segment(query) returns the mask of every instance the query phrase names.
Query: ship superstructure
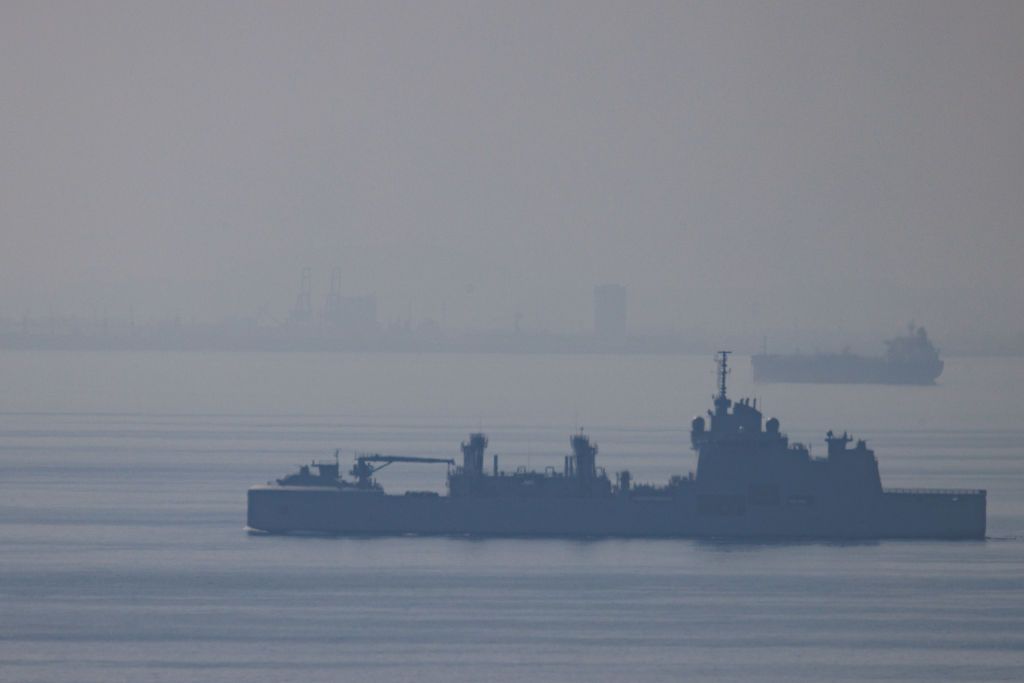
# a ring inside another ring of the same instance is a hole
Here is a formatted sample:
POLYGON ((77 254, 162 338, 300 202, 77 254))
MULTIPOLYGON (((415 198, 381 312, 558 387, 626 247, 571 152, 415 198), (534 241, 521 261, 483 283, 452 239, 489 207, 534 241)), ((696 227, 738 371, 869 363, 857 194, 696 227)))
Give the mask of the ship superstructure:
POLYGON ((798 538, 984 538, 986 521, 986 492, 979 490, 883 489, 877 459, 864 441, 828 431, 826 456, 814 457, 805 445, 789 441, 776 418, 764 419, 755 401, 727 397, 728 352, 718 354, 718 390, 707 416, 692 419, 690 441, 697 454, 697 471, 671 477, 664 485, 635 484, 629 471, 618 471, 613 481, 597 463, 598 447, 582 431, 570 436, 571 454, 565 456, 559 469, 500 471, 497 455, 486 468, 487 436, 474 433, 461 445, 461 465, 450 459, 375 455, 357 455, 351 482, 339 476, 339 463, 316 463, 276 482, 251 488, 248 495, 248 527, 273 533, 298 531, 355 534, 446 534, 469 535, 798 538), (395 463, 442 463, 448 465, 447 496, 429 492, 386 493, 373 477, 375 471, 395 463))

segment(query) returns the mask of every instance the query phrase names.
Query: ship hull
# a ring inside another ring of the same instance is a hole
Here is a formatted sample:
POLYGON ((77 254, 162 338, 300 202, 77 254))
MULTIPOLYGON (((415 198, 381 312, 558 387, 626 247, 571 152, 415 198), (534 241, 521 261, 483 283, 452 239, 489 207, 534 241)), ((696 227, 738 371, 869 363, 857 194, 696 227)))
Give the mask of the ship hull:
POLYGON ((752 506, 739 497, 707 496, 695 491, 670 497, 641 497, 622 495, 597 498, 553 499, 495 499, 425 495, 391 495, 333 489, 326 487, 288 487, 274 485, 253 487, 248 492, 248 528, 275 533, 305 532, 358 535, 394 535, 401 534, 551 537, 710 537, 758 539, 785 538, 847 539, 918 538, 947 539, 979 539, 985 537, 985 492, 913 491, 885 492, 867 501, 819 506, 810 503, 752 506))
POLYGON ((812 355, 790 355, 760 354, 752 357, 753 376, 755 382, 828 383, 903 384, 916 385, 932 385, 942 372, 944 365, 943 361, 925 362, 894 362, 881 358, 871 358, 848 354, 812 355))

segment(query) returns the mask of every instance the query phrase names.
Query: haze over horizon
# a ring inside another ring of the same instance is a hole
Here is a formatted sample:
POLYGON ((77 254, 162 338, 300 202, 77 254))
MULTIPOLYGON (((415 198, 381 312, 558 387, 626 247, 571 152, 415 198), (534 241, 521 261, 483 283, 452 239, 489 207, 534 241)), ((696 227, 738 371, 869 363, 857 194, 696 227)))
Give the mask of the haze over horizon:
POLYGON ((1024 108, 1024 5, 1014 2, 786 3, 325 3, 169 4, 8 2, 0 10, 0 215, 5 247, 0 253, 0 316, 100 314, 213 319, 268 309, 283 314, 293 301, 302 267, 313 267, 315 306, 323 300, 332 268, 341 267, 345 293, 378 295, 381 320, 426 316, 458 329, 509 328, 517 310, 526 329, 589 330, 592 286, 613 281, 628 286, 630 328, 751 336, 784 329, 839 330, 875 338, 899 331, 913 318, 939 339, 1024 338, 1024 229, 1024 142, 1019 121, 1024 108))

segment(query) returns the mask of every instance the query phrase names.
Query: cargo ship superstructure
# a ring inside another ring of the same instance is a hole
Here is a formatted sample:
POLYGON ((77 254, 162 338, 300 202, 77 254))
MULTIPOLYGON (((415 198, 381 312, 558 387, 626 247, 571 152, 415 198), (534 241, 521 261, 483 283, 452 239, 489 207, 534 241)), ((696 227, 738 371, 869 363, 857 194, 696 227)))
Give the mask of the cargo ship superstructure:
POLYGON ((814 354, 770 354, 765 351, 751 357, 754 381, 759 382, 842 383, 902 384, 931 385, 940 376, 945 364, 939 357, 939 352, 931 342, 925 329, 911 324, 907 335, 885 341, 886 353, 880 357, 866 357, 849 352, 814 354))
POLYGON ((461 465, 453 459, 359 454, 351 471, 352 481, 341 477, 337 460, 301 468, 300 472, 248 491, 248 528, 259 531, 352 534, 436 534, 494 536, 811 538, 828 539, 906 538, 984 539, 986 524, 986 492, 982 490, 883 489, 877 461, 867 443, 828 431, 826 456, 815 458, 804 444, 791 443, 774 417, 765 421, 754 400, 727 398, 728 351, 719 353, 718 386, 713 409, 692 421, 690 439, 697 456, 697 471, 672 477, 663 485, 637 484, 628 471, 619 471, 612 480, 597 462, 598 447, 582 431, 570 437, 571 454, 564 457, 560 469, 501 471, 495 455, 488 473, 485 463, 488 438, 482 433, 471 434, 461 447, 461 465), (373 476, 377 470, 395 463, 438 463, 447 465, 447 495, 430 492, 386 493, 373 476))

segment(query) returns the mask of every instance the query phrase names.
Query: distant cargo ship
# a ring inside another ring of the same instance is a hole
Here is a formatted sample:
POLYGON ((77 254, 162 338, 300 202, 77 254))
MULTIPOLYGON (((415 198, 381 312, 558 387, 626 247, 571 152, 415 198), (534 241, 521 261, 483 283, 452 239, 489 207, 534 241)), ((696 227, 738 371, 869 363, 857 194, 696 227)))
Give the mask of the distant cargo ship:
POLYGON ((931 343, 924 328, 911 325, 907 335, 886 341, 886 354, 882 357, 864 357, 845 351, 841 353, 807 355, 803 354, 780 355, 763 353, 752 356, 753 375, 755 382, 853 383, 932 385, 943 371, 944 363, 939 357, 938 351, 931 343))

